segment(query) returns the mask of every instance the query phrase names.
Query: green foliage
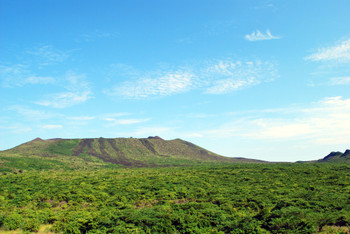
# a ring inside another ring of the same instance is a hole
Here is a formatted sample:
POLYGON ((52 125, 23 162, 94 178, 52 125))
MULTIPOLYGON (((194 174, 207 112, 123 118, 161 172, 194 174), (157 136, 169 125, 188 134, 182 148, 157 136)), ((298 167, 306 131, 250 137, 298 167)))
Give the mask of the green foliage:
POLYGON ((57 154, 61 155, 72 156, 73 152, 73 149, 78 145, 79 141, 78 139, 72 139, 68 140, 55 140, 57 141, 53 144, 51 144, 44 150, 51 154, 57 154))
POLYGON ((0 168, 0 172, 21 172, 24 170, 47 170, 60 169, 58 168, 65 169, 69 169, 68 165, 60 161, 53 159, 46 159, 48 160, 36 158, 20 157, 4 157, 2 158, 4 162, 0 168))
POLYGON ((3 225, 6 229, 10 230, 14 230, 20 228, 22 226, 23 220, 22 216, 19 214, 15 212, 14 212, 7 215, 6 216, 3 221, 3 225))
POLYGON ((28 171, 17 174, 0 175, 0 229, 7 230, 20 229, 33 232, 37 231, 41 225, 52 225, 52 231, 67 233, 315 233, 331 227, 347 228, 350 224, 350 165, 330 164, 231 164, 207 166, 154 168, 121 168, 94 170, 56 171, 28 171))
POLYGON ((139 139, 133 138, 114 138, 110 139, 104 138, 93 138, 89 139, 52 139, 48 140, 36 139, 9 150, 0 152, 0 172, 16 172, 19 170, 29 170, 74 169, 72 170, 80 169, 87 170, 101 168, 116 168, 115 164, 119 166, 138 167, 171 166, 189 166, 218 163, 218 164, 238 162, 257 162, 253 160, 230 158, 217 155, 191 143, 178 139, 169 141, 158 138, 143 138, 139 139))

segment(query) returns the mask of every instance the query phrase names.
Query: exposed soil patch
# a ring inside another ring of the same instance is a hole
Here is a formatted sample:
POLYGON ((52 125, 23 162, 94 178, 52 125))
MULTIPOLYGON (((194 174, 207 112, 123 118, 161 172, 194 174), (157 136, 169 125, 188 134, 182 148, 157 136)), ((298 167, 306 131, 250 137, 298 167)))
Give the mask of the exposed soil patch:
POLYGON ((83 153, 84 153, 84 149, 85 147, 90 145, 91 148, 91 144, 93 141, 93 139, 82 139, 79 143, 79 145, 73 149, 73 156, 77 156, 83 153))
POLYGON ((139 167, 146 166, 146 164, 142 163, 142 162, 130 159, 128 159, 122 151, 117 147, 116 142, 114 139, 110 139, 100 138, 98 140, 100 153, 95 150, 93 146, 94 139, 83 139, 79 144, 73 151, 73 156, 77 156, 81 154, 86 150, 86 154, 97 157, 101 159, 105 162, 127 166, 135 166, 139 167), (109 153, 106 150, 106 142, 111 146, 114 151, 109 153))

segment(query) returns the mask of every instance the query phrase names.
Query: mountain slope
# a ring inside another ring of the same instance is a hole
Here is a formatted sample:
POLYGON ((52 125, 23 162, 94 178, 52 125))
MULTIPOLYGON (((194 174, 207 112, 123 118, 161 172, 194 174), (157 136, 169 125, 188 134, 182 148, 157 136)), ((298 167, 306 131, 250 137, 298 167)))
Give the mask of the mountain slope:
POLYGON ((260 161, 242 158, 231 158, 218 155, 186 141, 180 139, 170 140, 164 140, 159 137, 150 137, 148 138, 99 138, 77 139, 55 139, 43 140, 38 138, 8 150, 0 152, 0 171, 7 171, 23 169, 86 169, 106 167, 127 166, 136 167, 153 166, 170 166, 191 165, 207 163, 226 163, 249 162, 263 162, 260 161))
POLYGON ((338 162, 343 163, 350 162, 350 151, 348 148, 344 153, 337 151, 339 152, 332 152, 326 156, 322 159, 319 160, 319 162, 338 162))

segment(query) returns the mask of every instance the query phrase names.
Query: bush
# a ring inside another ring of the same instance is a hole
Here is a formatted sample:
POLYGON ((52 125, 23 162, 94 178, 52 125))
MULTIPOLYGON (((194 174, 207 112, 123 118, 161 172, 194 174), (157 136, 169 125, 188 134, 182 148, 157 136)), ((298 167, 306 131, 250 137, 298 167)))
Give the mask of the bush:
POLYGON ((17 229, 21 227, 23 223, 23 220, 22 215, 21 215, 17 213, 12 213, 8 215, 7 215, 4 220, 4 225, 2 225, 6 228, 4 229, 13 230, 17 229))
POLYGON ((21 228, 25 231, 36 232, 39 230, 40 226, 40 221, 38 219, 34 218, 26 218, 24 221, 23 227, 21 228))

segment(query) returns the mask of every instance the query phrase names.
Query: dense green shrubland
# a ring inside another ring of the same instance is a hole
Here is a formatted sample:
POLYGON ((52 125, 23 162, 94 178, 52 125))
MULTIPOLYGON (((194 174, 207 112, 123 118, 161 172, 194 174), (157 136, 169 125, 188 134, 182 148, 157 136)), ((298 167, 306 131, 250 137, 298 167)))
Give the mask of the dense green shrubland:
POLYGON ((349 227, 350 223, 350 165, 314 164, 233 164, 225 166, 183 167, 155 168, 124 168, 82 171, 29 171, 17 174, 6 174, 0 175, 0 229, 5 230, 21 229, 27 231, 37 231, 42 224, 52 224, 51 231, 70 233, 90 232, 143 233, 315 233, 327 226, 349 227))

